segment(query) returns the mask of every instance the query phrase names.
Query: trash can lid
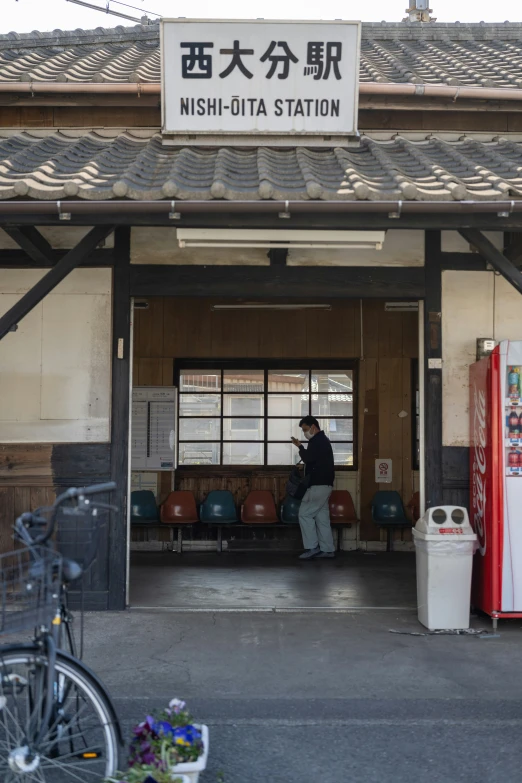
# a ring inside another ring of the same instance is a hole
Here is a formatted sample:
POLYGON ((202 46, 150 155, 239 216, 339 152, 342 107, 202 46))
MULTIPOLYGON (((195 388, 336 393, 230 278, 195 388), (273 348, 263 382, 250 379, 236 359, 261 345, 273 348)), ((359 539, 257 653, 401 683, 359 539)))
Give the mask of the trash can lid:
POLYGON ((476 536, 470 524, 467 510, 463 507, 451 506, 437 506, 427 509, 425 513, 418 521, 413 531, 414 537, 440 539, 443 537, 453 536, 461 540, 476 540, 476 536))

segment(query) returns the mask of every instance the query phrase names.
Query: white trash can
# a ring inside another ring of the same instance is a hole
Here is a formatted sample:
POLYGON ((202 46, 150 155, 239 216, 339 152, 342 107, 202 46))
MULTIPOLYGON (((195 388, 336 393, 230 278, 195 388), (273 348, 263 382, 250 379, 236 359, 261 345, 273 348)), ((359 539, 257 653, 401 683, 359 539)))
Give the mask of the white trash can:
POLYGON ((438 506, 427 510, 413 530, 413 534, 416 550, 418 620, 430 630, 449 629, 464 629, 469 627, 472 568, 473 557, 477 544, 477 537, 470 525, 466 508, 451 506, 438 506))

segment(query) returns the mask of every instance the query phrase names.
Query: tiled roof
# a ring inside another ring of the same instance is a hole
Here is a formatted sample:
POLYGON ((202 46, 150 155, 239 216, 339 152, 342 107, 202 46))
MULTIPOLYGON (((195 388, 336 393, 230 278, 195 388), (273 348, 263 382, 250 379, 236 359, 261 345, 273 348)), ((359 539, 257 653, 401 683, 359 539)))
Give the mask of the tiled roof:
MULTIPOLYGON (((361 82, 419 83, 498 87, 522 87, 522 24, 510 24, 367 23, 363 24, 360 77, 361 82)), ((160 82, 159 25, 143 26, 121 27, 107 29, 42 32, 0 35, 0 81, 115 82, 160 82)))
POLYGON ((207 200, 211 199, 246 200, 273 199, 417 200, 508 199, 522 197, 522 142, 500 138, 486 142, 466 137, 454 142, 431 136, 418 140, 397 136, 386 141, 363 137, 360 146, 351 148, 208 148, 163 146, 160 134, 152 131, 96 132, 63 132, 37 131, 17 133, 0 130, 0 200, 19 196, 40 199, 60 199, 70 197, 95 200, 118 198, 153 200, 165 198, 207 200))

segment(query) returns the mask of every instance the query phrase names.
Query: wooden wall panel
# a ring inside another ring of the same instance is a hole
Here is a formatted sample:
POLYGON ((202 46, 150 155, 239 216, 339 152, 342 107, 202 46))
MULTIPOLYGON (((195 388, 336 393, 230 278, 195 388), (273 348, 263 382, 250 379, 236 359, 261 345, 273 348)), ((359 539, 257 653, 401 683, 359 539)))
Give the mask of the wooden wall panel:
POLYGON ((51 459, 53 446, 49 444, 6 444, 0 446, 0 485, 19 486, 48 486, 53 484, 51 459))
POLYGON ((363 303, 363 344, 362 349, 364 357, 372 357, 377 358, 379 355, 379 313, 383 306, 382 302, 374 301, 371 300, 363 303))
MULTIPOLYGON (((127 106, 57 106, 53 107, 31 106, 2 106, 2 126, 16 128, 58 128, 63 127, 84 129, 96 127, 107 128, 148 127, 157 128, 161 127, 161 113, 159 108, 153 105, 127 106)), ((143 104, 144 100, 149 102, 151 96, 142 97, 138 100, 143 104)))
MULTIPOLYGON (((14 546, 12 528, 15 520, 21 513, 52 504, 58 494, 71 486, 85 486, 108 481, 110 477, 110 444, 83 444, 8 444, 0 445, 0 553, 10 551, 14 546)), ((100 594, 106 592, 109 573, 108 550, 108 538, 102 531, 97 561, 92 570, 85 578, 85 588, 100 594)), ((108 608, 100 604, 97 608, 108 608)), ((109 497, 101 498, 108 502, 109 497)))
POLYGON ((0 555, 14 550, 13 527, 16 518, 25 512, 35 510, 40 507, 50 506, 56 498, 56 492, 53 486, 47 487, 40 486, 34 487, 20 486, 0 486, 0 555))
POLYGON ((178 470, 176 474, 176 489, 193 491, 197 504, 201 503, 211 490, 227 490, 232 493, 237 507, 241 505, 249 492, 253 490, 268 490, 273 494, 277 502, 281 502, 285 495, 285 489, 288 478, 288 472, 269 468, 262 471, 252 471, 245 473, 225 471, 212 474, 178 470))
MULTIPOLYGON (((385 490, 396 490, 402 496, 404 504, 408 503, 413 492, 411 465, 411 360, 394 358, 392 359, 380 359, 379 364, 379 457, 392 459, 392 483, 376 487, 385 490), (400 412, 405 412, 407 416, 399 417, 400 412)), ((410 537, 409 531, 397 531, 395 538, 410 537)))
POLYGON ((0 486, 0 553, 5 553, 12 550, 13 546, 12 535, 12 526, 15 518, 14 505, 14 489, 11 487, 0 486))
POLYGON ((402 319, 398 313, 392 312, 386 312, 383 307, 379 307, 377 315, 378 319, 378 354, 379 358, 396 357, 402 355, 402 319))
POLYGON ((410 313, 401 313, 403 326, 402 339, 402 356, 410 358, 418 358, 418 314, 414 312, 410 313))
POLYGON ((371 514, 371 501, 377 489, 374 479, 374 460, 379 457, 379 420, 377 359, 365 359, 360 363, 359 384, 359 462, 360 484, 360 540, 379 540, 380 535, 372 521, 371 514))

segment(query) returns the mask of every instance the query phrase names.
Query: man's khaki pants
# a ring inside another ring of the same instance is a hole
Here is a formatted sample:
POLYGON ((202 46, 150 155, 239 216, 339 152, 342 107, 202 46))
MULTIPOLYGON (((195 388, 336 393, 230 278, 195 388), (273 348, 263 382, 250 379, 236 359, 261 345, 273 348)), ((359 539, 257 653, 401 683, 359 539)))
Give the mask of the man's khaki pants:
POLYGON ((303 498, 299 510, 299 522, 302 534, 304 548, 310 550, 319 547, 324 552, 334 552, 335 548, 331 528, 328 503, 333 487, 325 485, 317 485, 309 488, 303 498))

